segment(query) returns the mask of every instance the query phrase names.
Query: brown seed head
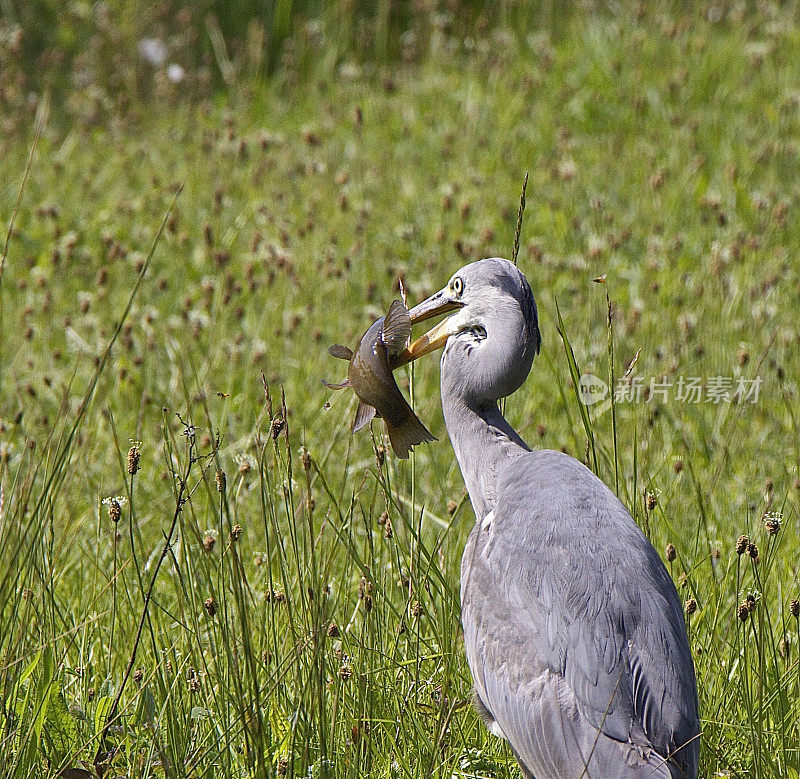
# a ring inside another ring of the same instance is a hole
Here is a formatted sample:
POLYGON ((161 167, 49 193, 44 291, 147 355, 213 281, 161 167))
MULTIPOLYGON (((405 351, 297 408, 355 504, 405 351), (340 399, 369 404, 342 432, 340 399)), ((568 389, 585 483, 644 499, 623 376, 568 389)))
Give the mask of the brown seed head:
POLYGON ((735 550, 738 555, 743 554, 747 549, 750 542, 749 538, 745 533, 738 538, 735 546, 735 550))
POLYGON ((743 622, 747 620, 750 614, 750 606, 746 601, 739 604, 737 611, 737 615, 739 619, 743 622))
POLYGON ((312 459, 310 455, 307 450, 303 449, 301 453, 301 460, 303 467, 306 472, 310 471, 312 463, 312 459))
POLYGON ((277 761, 276 770, 279 776, 285 776, 288 771, 289 763, 288 758, 282 757, 277 761))
POLYGON ((757 562, 759 558, 759 553, 757 545, 751 541, 747 546, 747 555, 755 562, 757 562))
POLYGON ((142 682, 144 675, 144 670, 140 668, 135 670, 133 674, 133 678, 134 682, 138 685, 142 682))
POLYGON ((646 506, 648 511, 653 511, 657 504, 657 498, 654 492, 648 491, 646 494, 646 506))
POLYGON ((691 616, 696 612, 697 608, 697 603, 694 598, 690 598, 685 601, 684 605, 684 609, 687 616, 691 616))
POLYGON ((235 524, 232 528, 230 532, 230 540, 232 544, 238 541, 241 535, 242 531, 242 526, 239 524, 235 524))
POLYGON ((331 622, 328 627, 327 631, 327 635, 332 638, 337 638, 340 634, 339 629, 335 622, 331 622))
POLYGON ((388 519, 388 513, 387 511, 383 511, 377 521, 379 525, 383 526, 384 525, 385 525, 388 519))
POLYGON ((206 535, 203 540, 203 547, 205 551, 209 553, 213 551, 216 541, 215 537, 211 535, 206 535))
POLYGON ((416 617, 422 616, 423 610, 422 606, 419 601, 415 601, 412 606, 412 614, 416 617))
POLYGON ((220 469, 216 471, 215 477, 216 487, 219 492, 224 492, 226 488, 226 473, 220 469))
POLYGON ((764 519, 764 524, 767 534, 771 536, 777 535, 781 526, 781 519, 779 515, 775 514, 767 514, 764 519))
POLYGON ((279 435, 284 428, 285 424, 283 418, 279 413, 272 419, 269 430, 270 437, 275 441, 279 435))
POLYGON ((285 602, 285 594, 280 591, 272 590, 266 593, 266 598, 267 602, 272 601, 276 603, 281 603, 285 602))
POLYGON ((121 520, 121 503, 118 498, 112 498, 108 503, 108 515, 110 520, 116 525, 121 520))
POLYGON ((379 467, 383 465, 385 461, 386 451, 385 447, 380 443, 376 448, 376 457, 379 467))
POLYGON ((676 559, 677 554, 675 546, 671 543, 667 543, 665 550, 665 554, 667 561, 671 562, 676 559))
POLYGON ((673 469, 675 474, 678 474, 682 472, 684 465, 683 460, 678 459, 673 462, 673 469))
POLYGON ((343 663, 339 669, 338 673, 341 679, 345 681, 349 680, 353 675, 353 670, 352 666, 348 663, 343 663))
POLYGON ((127 470, 130 475, 134 475, 139 471, 140 455, 140 446, 137 444, 133 444, 129 450, 127 460, 127 470))
POLYGON ((789 636, 785 636, 779 641, 778 648, 779 652, 782 658, 788 660, 790 655, 790 640, 789 636))
POLYGON ((384 525, 384 535, 386 539, 391 539, 393 536, 393 526, 391 520, 387 519, 384 525))
POLYGON ((447 503, 447 510, 449 515, 453 516, 457 509, 457 503, 453 500, 449 500, 447 503))
POLYGON ((214 617, 217 611, 217 605, 213 597, 208 597, 204 602, 204 607, 209 616, 214 617))
POLYGON ((796 599, 792 599, 789 609, 791 615, 797 619, 800 617, 800 600, 796 599))

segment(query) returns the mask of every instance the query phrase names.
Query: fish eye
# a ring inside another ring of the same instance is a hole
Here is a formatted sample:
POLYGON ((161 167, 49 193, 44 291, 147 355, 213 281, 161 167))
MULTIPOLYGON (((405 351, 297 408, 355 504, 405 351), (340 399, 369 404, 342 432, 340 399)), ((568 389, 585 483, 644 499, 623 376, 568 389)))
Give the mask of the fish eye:
POLYGON ((452 286, 454 293, 458 296, 462 296, 464 289, 464 283, 461 277, 457 277, 452 281, 452 286))

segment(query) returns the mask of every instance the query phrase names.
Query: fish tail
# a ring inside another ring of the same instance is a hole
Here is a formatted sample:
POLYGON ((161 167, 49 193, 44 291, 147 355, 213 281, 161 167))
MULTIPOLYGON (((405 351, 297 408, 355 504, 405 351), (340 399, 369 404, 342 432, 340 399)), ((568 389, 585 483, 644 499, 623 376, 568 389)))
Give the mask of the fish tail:
POLYGON ((396 455, 402 459, 407 459, 411 448, 419 443, 437 440, 410 409, 408 413, 400 423, 394 424, 386 420, 387 430, 392 447, 396 455))

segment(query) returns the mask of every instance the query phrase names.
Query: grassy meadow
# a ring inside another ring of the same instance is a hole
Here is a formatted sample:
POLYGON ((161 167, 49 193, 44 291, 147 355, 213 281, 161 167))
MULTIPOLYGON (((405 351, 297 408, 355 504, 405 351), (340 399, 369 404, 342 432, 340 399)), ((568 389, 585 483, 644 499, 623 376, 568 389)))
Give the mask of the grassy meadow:
POLYGON ((326 354, 331 343, 351 344, 403 289, 412 304, 441 287, 461 264, 489 255, 511 256, 523 177, 529 173, 518 260, 536 295, 544 344, 526 385, 506 402, 506 415, 530 445, 564 450, 590 464, 615 489, 667 562, 684 601, 697 672, 703 728, 701 776, 797 777, 800 766, 800 632, 797 615, 800 515, 800 324, 800 27, 794 7, 722 5, 694 9, 594 11, 530 32, 491 25, 473 38, 451 34, 443 21, 411 62, 329 59, 326 25, 308 25, 270 79, 241 75, 228 89, 200 99, 162 78, 153 95, 132 106, 105 105, 99 113, 54 94, 3 106, 0 156, 0 479, 0 761, 5 776, 256 777, 518 777, 511 752, 485 731, 470 703, 470 680, 460 637, 458 583, 461 551, 474 519, 442 421, 435 356, 397 375, 438 442, 419 447, 408 462, 394 457, 379 421, 352 437, 353 394, 326 390, 320 380, 342 381, 345 365, 326 354), (580 372, 643 389, 640 397, 580 407, 567 346, 580 372), (718 380, 759 382, 758 398, 715 399, 718 380), (700 377, 701 397, 680 397, 681 381, 700 377))

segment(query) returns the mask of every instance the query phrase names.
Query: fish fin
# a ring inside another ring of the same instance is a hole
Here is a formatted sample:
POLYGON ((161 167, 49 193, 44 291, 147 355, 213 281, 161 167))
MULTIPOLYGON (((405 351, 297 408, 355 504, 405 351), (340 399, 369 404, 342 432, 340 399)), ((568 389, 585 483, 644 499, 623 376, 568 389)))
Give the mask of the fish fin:
POLYGON ((411 331, 411 323, 408 310, 400 300, 394 300, 384 320, 381 338, 389 354, 397 354, 404 349, 410 337, 411 331))
POLYGON ((407 459, 409 452, 413 446, 423 442, 428 442, 437 440, 411 410, 408 415, 400 425, 393 425, 386 421, 387 430, 392 447, 396 455, 402 459, 407 459))
POLYGON ((337 384, 331 383, 323 379, 321 380, 323 385, 332 390, 339 390, 351 386, 350 381, 346 380, 343 382, 337 384))
POLYGON ((352 359, 353 354, 352 350, 345 346, 339 344, 335 344, 328 348, 329 354, 334 357, 347 360, 352 359))
POLYGON ((376 416, 376 409, 362 401, 359 404, 356 415, 351 428, 352 432, 355 433, 369 423, 376 416))

